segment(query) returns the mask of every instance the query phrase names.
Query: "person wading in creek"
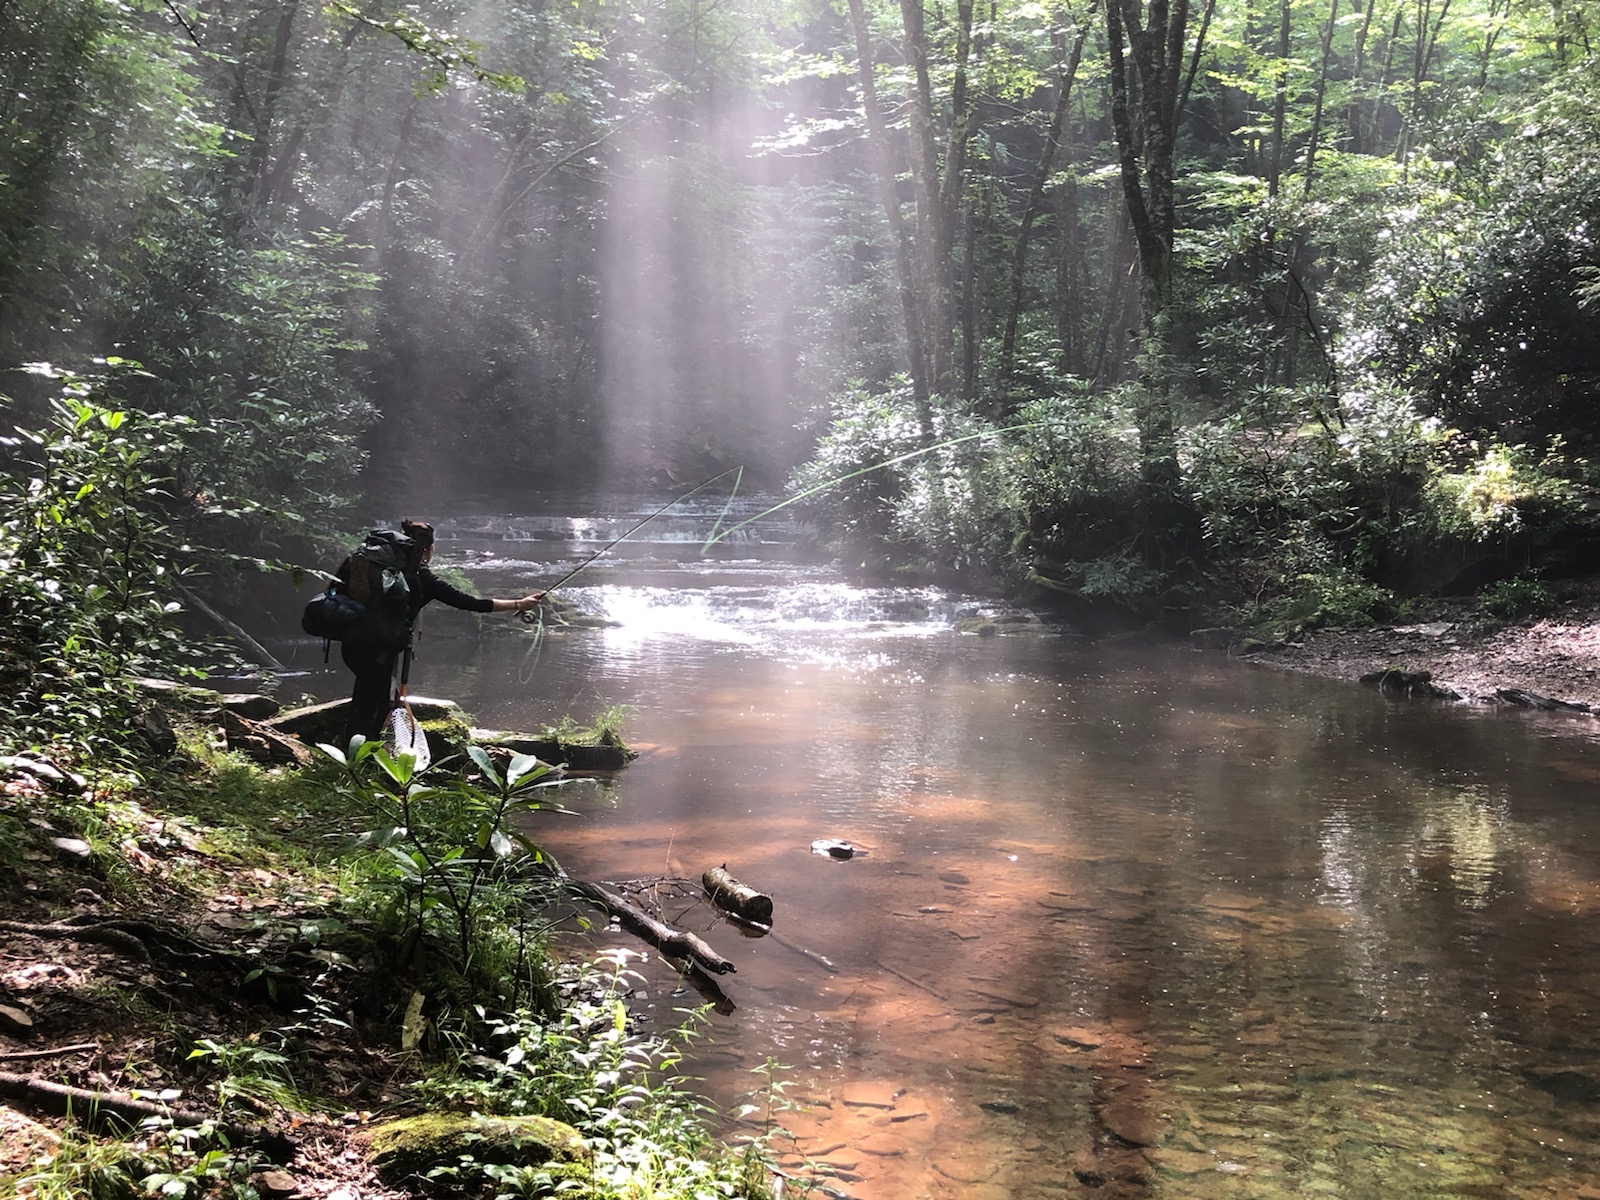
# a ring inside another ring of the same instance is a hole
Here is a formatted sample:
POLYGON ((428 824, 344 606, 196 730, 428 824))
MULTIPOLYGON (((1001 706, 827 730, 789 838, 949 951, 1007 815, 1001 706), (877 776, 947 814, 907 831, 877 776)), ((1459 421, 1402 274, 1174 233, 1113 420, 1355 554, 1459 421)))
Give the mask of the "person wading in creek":
MULTIPOLYGON (((358 733, 370 740, 380 737, 385 720, 396 703, 394 686, 397 664, 410 647, 398 649, 348 635, 341 643, 341 658, 355 676, 345 730, 345 744, 358 733)), ((416 543, 417 555, 414 566, 405 572, 409 595, 409 614, 412 625, 423 607, 436 600, 456 609, 475 612, 521 612, 538 606, 546 593, 538 592, 515 599, 490 598, 471 595, 435 576, 428 566, 434 547, 435 535, 431 523, 409 518, 401 523, 401 531, 416 543)), ((340 568, 340 580, 348 586, 348 563, 340 568)))

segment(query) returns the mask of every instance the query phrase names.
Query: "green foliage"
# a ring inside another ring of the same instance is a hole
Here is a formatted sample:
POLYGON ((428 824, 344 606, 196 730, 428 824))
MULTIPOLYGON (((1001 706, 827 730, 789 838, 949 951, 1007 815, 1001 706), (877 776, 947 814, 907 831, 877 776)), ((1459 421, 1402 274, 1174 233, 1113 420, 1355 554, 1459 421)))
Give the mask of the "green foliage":
POLYGON ((0 1179, 0 1197, 8 1200, 131 1200, 138 1195, 134 1173, 137 1168, 134 1150, 127 1143, 90 1138, 76 1128, 70 1128, 53 1152, 12 1176, 0 1179))
MULTIPOLYGON (((756 1148, 747 1153, 717 1152, 708 1134, 708 1113, 675 1072, 682 1059, 681 1042, 694 1032, 686 1025, 672 1041, 638 1033, 631 1026, 624 997, 633 977, 625 966, 631 955, 619 950, 562 982, 575 995, 555 1018, 523 1010, 498 1017, 479 1010, 486 1037, 501 1048, 494 1060, 479 1054, 462 1055, 455 1075, 430 1080, 417 1089, 430 1108, 468 1105, 482 1113, 548 1116, 577 1127, 595 1156, 582 1183, 582 1194, 604 1200, 649 1196, 664 1200, 692 1200, 712 1196, 768 1197, 765 1160, 756 1148)), ((452 1184, 468 1187, 487 1178, 497 1197, 534 1197, 572 1187, 568 1167, 506 1167, 477 1162, 469 1156, 450 1172, 452 1184)))
POLYGON ((815 457, 795 475, 795 489, 806 494, 808 510, 834 534, 838 544, 870 561, 881 558, 938 563, 962 571, 994 565, 1012 538, 1018 496, 1001 447, 1001 432, 957 402, 937 400, 923 418, 903 381, 887 392, 874 394, 857 387, 835 399, 835 419, 819 443, 815 457))
POLYGON ((1322 573, 1300 575, 1287 582, 1289 594, 1270 609, 1265 624, 1274 629, 1289 632, 1322 627, 1359 628, 1394 619, 1402 610, 1393 593, 1362 578, 1349 570, 1336 567, 1322 573))
POLYGON ((1139 443, 1129 392, 1095 393, 1081 386, 1073 390, 1033 401, 1018 411, 1018 423, 1028 426, 1017 435, 1013 466, 1020 476, 1021 500, 1031 528, 1037 531, 1043 523, 1050 536, 1076 536, 1050 527, 1070 519, 1092 522, 1098 519, 1104 507, 1131 501, 1139 486, 1139 443))
POLYGON ((1431 482, 1428 496, 1441 532, 1479 542, 1520 533, 1548 536, 1577 514, 1579 505, 1570 481, 1554 473, 1552 468, 1561 465, 1555 448, 1550 454, 1537 458, 1527 447, 1492 444, 1484 448, 1473 442, 1467 446, 1467 461, 1457 470, 1441 469, 1431 482))
POLYGON ((1429 400, 1446 420, 1473 435, 1514 442, 1564 435, 1586 452, 1595 436, 1581 381, 1600 369, 1600 313, 1584 304, 1582 271, 1594 263, 1593 229, 1600 218, 1600 166, 1588 150, 1597 136, 1592 75, 1554 74, 1548 87, 1503 99, 1513 135, 1494 141, 1492 154, 1481 154, 1484 129, 1461 130, 1472 142, 1468 161, 1433 168, 1434 190, 1415 206, 1389 212, 1390 234, 1372 263, 1360 315, 1353 314, 1348 360, 1405 381, 1429 400))
POLYGON ((1271 573, 1286 578, 1344 569, 1373 579, 1392 569, 1417 539, 1432 532, 1427 508, 1422 502, 1443 436, 1436 422, 1422 416, 1413 398, 1390 389, 1345 394, 1340 422, 1307 422, 1305 413, 1316 400, 1292 391, 1262 391, 1251 398, 1251 406, 1232 416, 1191 426, 1180 440, 1185 479, 1214 560, 1230 570, 1246 559, 1272 563, 1271 573))
POLYGON ((634 710, 633 706, 620 704, 606 707, 596 714, 591 725, 594 738, 597 744, 605 746, 622 747, 626 745, 623 731, 625 723, 634 710))
POLYGON ((116 295, 119 342, 140 347, 144 372, 115 379, 110 395, 124 406, 151 412, 159 410, 193 418, 181 454, 170 462, 175 489, 227 530, 227 540, 256 554, 296 533, 315 535, 349 504, 367 456, 360 442, 376 411, 356 388, 349 362, 366 347, 358 332, 367 322, 364 307, 377 280, 352 262, 357 251, 326 232, 301 237, 247 238, 227 225, 227 216, 214 203, 200 201, 162 214, 145 231, 146 268, 116 295))
POLYGON ((355 739, 348 753, 327 745, 322 750, 343 768, 335 787, 353 809, 372 813, 379 823, 355 838, 346 852, 358 862, 360 891, 354 902, 369 908, 383 927, 420 951, 425 941, 444 946, 449 969, 474 986, 493 993, 508 988, 511 1000, 527 992, 547 1001, 549 988, 538 949, 543 927, 529 929, 527 912, 554 884, 552 875, 535 869, 545 856, 518 824, 523 817, 556 807, 541 797, 573 781, 551 778, 552 767, 529 755, 513 755, 502 772, 479 746, 467 750, 480 783, 448 775, 437 765, 427 778, 416 775, 411 754, 393 756, 378 743, 355 739))
POLYGON ((190 167, 216 153, 218 129, 204 114, 189 56, 170 22, 147 19, 144 5, 105 4, 97 0, 23 0, 0 7, 0 246, 0 364, 42 360, 75 362, 88 351, 81 338, 101 335, 106 296, 140 271, 143 224, 170 207, 184 205, 183 180, 190 167))
POLYGON ((145 1121, 136 1139, 120 1140, 91 1137, 77 1126, 69 1126, 58 1147, 23 1170, 0 1180, 0 1196, 8 1200, 133 1200, 137 1197, 159 1196, 180 1200, 204 1197, 214 1200, 257 1200, 257 1190, 248 1180, 261 1164, 255 1153, 218 1146, 218 1131, 210 1124, 181 1128, 162 1118, 145 1121))
POLYGON ((922 431, 907 382, 901 380, 889 391, 877 394, 857 386, 834 398, 832 421, 817 445, 813 458, 795 475, 793 490, 817 493, 807 507, 823 527, 831 529, 845 542, 878 548, 898 541, 896 509, 908 490, 907 471, 879 467, 913 452, 922 446, 922 431))
POLYGON ((288 1055, 255 1039, 231 1042, 201 1037, 189 1055, 189 1060, 204 1059, 213 1062, 222 1075, 216 1086, 219 1112, 226 1113, 237 1107, 266 1104, 296 1111, 302 1111, 305 1105, 296 1094, 288 1055))
POLYGON ((1554 608, 1556 601, 1555 592, 1545 583, 1534 575, 1520 575, 1490 583, 1478 591, 1478 598, 1484 609, 1493 615, 1510 620, 1517 620, 1546 613, 1554 608))
POLYGON ((126 735, 137 707, 132 679, 183 671, 201 648, 186 643, 175 623, 188 559, 171 486, 171 461, 181 452, 191 424, 180 419, 125 413, 96 404, 94 381, 40 367, 66 385, 45 428, 20 430, 0 441, 10 453, 0 481, 0 744, 14 746, 57 741, 84 749, 92 746, 114 757, 128 752, 126 735))
POLYGON ((1066 561, 1052 567, 1052 578, 1057 582, 1066 585, 1079 596, 1089 600, 1109 600, 1122 603, 1129 603, 1158 593, 1167 576, 1127 552, 1107 557, 1085 561, 1066 561))

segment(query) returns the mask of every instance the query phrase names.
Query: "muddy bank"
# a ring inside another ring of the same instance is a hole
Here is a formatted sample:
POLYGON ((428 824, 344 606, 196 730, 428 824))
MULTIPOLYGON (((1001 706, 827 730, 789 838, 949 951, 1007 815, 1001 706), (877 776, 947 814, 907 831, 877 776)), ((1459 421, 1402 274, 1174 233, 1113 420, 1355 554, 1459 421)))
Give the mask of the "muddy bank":
POLYGON ((1517 692, 1600 714, 1600 576, 1556 585, 1557 604, 1547 615, 1518 621, 1502 621, 1486 615, 1473 602, 1428 601, 1408 623, 1363 629, 1322 629, 1305 632, 1283 646, 1251 652, 1246 657, 1260 665, 1355 681, 1380 672, 1398 672, 1413 676, 1425 673, 1434 687, 1453 694, 1462 702, 1490 704, 1525 703, 1517 692))

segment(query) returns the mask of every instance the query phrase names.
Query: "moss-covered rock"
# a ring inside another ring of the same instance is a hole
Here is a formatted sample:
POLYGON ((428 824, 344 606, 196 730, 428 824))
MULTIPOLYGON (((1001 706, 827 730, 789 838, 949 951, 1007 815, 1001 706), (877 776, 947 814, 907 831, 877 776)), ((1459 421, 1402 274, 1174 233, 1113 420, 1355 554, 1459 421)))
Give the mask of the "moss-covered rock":
POLYGON ((424 1178, 437 1167, 457 1167, 464 1156, 480 1162, 517 1166, 539 1166, 550 1163, 562 1163, 580 1167, 590 1160, 590 1152, 576 1128, 551 1118, 538 1116, 489 1117, 473 1114, 438 1112, 386 1122, 366 1131, 360 1139, 381 1180, 392 1186, 403 1180, 424 1178))

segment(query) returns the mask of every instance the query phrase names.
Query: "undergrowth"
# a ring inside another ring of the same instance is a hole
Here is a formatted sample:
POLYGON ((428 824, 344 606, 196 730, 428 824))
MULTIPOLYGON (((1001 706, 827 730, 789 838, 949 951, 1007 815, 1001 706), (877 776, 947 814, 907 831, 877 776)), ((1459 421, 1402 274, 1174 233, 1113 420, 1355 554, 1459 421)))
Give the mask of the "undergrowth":
MULTIPOLYGON (((336 1128, 347 1088, 363 1075, 392 1097, 383 1114, 361 1115, 362 1122, 418 1110, 547 1115, 576 1128, 591 1157, 579 1164, 530 1166, 501 1163, 488 1148, 436 1166, 417 1194, 631 1198, 769 1197, 770 1164, 764 1142, 729 1149, 712 1134, 714 1116, 678 1072, 694 1016, 677 1038, 661 1039, 634 1030, 625 1002, 631 979, 623 953, 589 966, 558 965, 550 956, 548 911, 560 890, 527 824, 564 785, 529 755, 494 761, 482 750, 424 773, 373 745, 330 755, 306 769, 264 769, 217 748, 192 729, 164 770, 47 803, 49 833, 82 836, 92 849, 84 864, 119 912, 178 918, 221 903, 248 917, 251 931, 228 951, 255 964, 236 984, 178 1007, 156 1003, 171 981, 129 991, 104 980, 85 983, 81 1009, 100 1013, 130 1058, 99 1069, 112 1091, 138 1085, 209 1114, 212 1124, 184 1130, 158 1121, 122 1137, 72 1125, 24 1171, 0 1181, 0 1200, 105 1200, 157 1195, 202 1200, 254 1200, 261 1157, 222 1134, 228 1122, 336 1128)), ((0 864, 25 881, 43 870, 37 796, 0 795, 0 864)), ((39 893, 67 897, 73 883, 64 877, 39 893)))

